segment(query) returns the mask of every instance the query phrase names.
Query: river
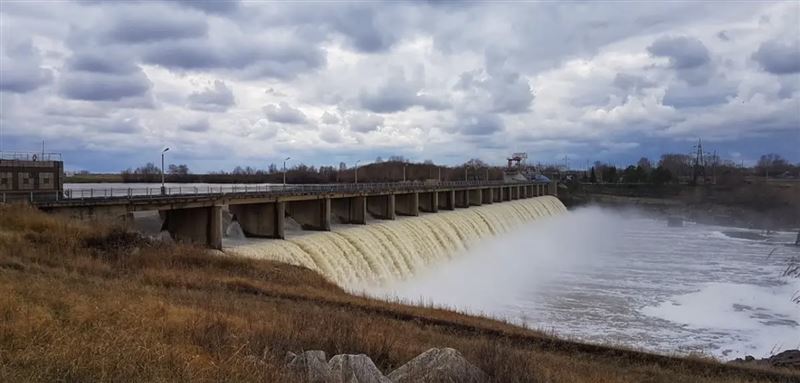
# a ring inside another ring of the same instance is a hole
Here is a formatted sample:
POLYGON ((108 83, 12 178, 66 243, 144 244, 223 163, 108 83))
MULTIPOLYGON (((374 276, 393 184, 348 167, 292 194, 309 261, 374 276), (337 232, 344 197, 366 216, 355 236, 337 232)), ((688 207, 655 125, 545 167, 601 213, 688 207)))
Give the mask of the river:
POLYGON ((751 355, 759 357, 800 346, 800 306, 791 301, 800 294, 800 281, 780 278, 790 257, 800 255, 800 249, 784 245, 794 241, 796 233, 782 232, 762 236, 756 231, 688 223, 681 227, 668 227, 664 219, 648 217, 633 211, 615 211, 598 208, 587 208, 531 223, 509 233, 485 240, 451 260, 431 267, 414 278, 368 290, 373 295, 434 304, 505 319, 561 336, 591 342, 614 344, 656 352, 685 354, 697 352, 725 359, 751 355))

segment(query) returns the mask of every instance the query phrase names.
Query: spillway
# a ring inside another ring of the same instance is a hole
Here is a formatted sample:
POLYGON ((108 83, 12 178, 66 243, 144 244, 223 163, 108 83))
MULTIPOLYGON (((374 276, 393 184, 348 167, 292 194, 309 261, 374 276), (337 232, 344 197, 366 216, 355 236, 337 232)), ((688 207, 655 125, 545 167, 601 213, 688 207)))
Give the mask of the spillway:
POLYGON ((567 208, 554 196, 543 196, 457 210, 392 221, 379 221, 361 226, 349 226, 329 232, 318 232, 280 240, 265 240, 228 249, 230 253, 248 257, 274 260, 306 267, 320 273, 341 286, 354 286, 368 284, 379 284, 390 281, 406 279, 430 263, 448 259, 480 239, 507 231, 524 223, 565 212, 567 208))

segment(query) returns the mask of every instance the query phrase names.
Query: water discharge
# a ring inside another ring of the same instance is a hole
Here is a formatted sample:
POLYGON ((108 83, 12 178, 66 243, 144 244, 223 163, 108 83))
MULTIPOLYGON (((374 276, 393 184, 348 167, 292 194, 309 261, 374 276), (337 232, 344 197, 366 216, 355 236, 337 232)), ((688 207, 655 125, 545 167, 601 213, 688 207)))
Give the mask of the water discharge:
POLYGON ((408 278, 432 263, 446 259, 466 249, 479 239, 505 232, 537 219, 561 214, 567 211, 565 207, 556 197, 544 196, 451 211, 392 221, 376 221, 364 226, 349 226, 331 231, 289 237, 285 240, 270 240, 232 247, 229 251, 244 256, 276 260, 306 267, 319 272, 340 285, 350 287, 384 283, 408 278))

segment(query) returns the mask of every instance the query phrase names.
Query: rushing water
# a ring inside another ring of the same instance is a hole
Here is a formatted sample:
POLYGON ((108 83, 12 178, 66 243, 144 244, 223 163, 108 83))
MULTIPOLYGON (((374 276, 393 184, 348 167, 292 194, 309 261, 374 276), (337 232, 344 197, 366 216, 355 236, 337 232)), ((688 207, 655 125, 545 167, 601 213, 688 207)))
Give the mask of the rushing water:
POLYGON ((683 227, 667 227, 665 220, 590 208, 532 223, 510 233, 485 241, 446 264, 440 264, 409 280, 385 286, 373 294, 438 304, 506 319, 565 336, 592 342, 617 344, 663 353, 701 352, 727 359, 750 354, 761 356, 800 346, 800 306, 791 302, 800 290, 800 281, 780 278, 790 256, 800 255, 800 249, 785 245, 794 241, 794 233, 775 233, 762 236, 758 232, 688 223, 683 227))
MULTIPOLYGON (((800 249, 785 244, 793 242, 795 233, 764 233, 690 223, 680 227, 668 227, 665 219, 596 208, 565 212, 562 204, 550 196, 391 221, 378 221, 366 226, 341 225, 331 233, 290 234, 288 240, 227 240, 229 250, 247 256, 276 259, 313 268, 347 288, 380 297, 439 305, 501 318, 583 341, 616 344, 664 353, 703 352, 727 359, 750 354, 760 356, 800 346, 800 306, 790 300, 800 292, 800 281, 780 278, 789 257, 800 255, 800 249)), ((236 233, 234 224, 228 232, 236 233)))

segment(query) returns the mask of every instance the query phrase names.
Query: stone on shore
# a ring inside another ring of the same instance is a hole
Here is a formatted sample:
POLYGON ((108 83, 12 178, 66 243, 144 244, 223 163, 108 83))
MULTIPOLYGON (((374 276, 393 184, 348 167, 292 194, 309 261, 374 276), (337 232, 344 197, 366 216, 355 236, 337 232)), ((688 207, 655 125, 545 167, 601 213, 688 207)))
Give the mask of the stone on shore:
POLYGON ((488 382, 488 377, 484 372, 465 359, 457 350, 450 348, 432 348, 413 359, 404 365, 391 372, 388 376, 393 383, 462 383, 488 382))

